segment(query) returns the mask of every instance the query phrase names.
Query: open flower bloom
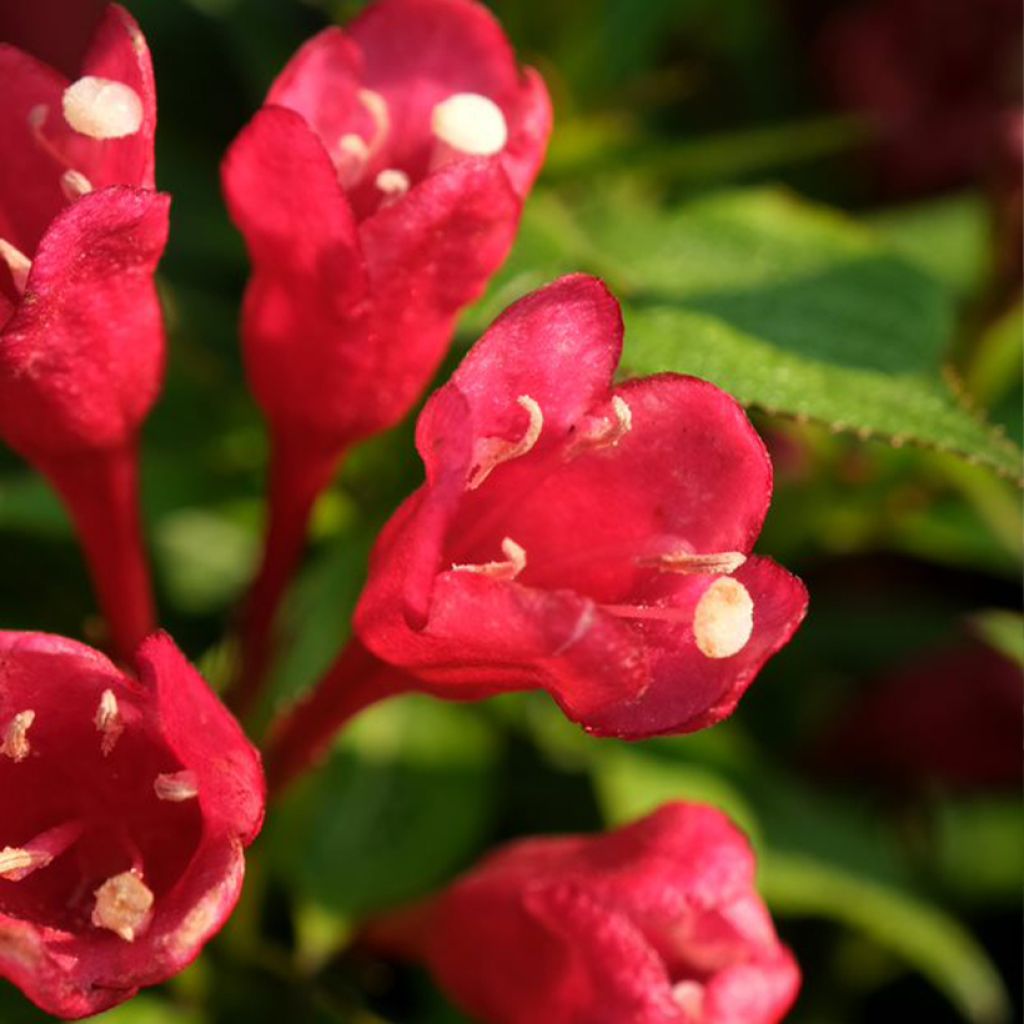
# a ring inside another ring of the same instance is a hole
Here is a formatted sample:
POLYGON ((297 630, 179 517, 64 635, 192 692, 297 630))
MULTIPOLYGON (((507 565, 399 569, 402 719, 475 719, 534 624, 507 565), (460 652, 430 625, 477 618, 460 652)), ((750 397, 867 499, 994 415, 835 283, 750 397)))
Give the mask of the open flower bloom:
POLYGON ((153 166, 155 95, 148 51, 138 28, 122 8, 111 5, 99 25, 79 76, 74 82, 25 53, 0 43, 0 74, 5 90, 0 116, 4 153, 0 166, 0 437, 47 475, 62 494, 77 524, 119 652, 126 658, 152 626, 152 608, 135 507, 135 445, 138 428, 158 393, 163 368, 164 332, 153 274, 167 238, 169 198, 154 191, 153 166))
POLYGON ((238 900, 244 871, 243 849, 257 834, 263 816, 264 788, 259 759, 235 721, 164 633, 145 640, 137 655, 138 681, 124 674, 102 655, 82 644, 47 634, 0 632, 0 777, 0 918, 0 971, 46 1012, 72 1019, 101 1011, 182 970, 221 926, 238 900))
POLYGON ((275 609, 300 556, 311 506, 352 442, 398 423, 421 395, 446 352, 459 311, 478 296, 511 247, 525 197, 541 164, 551 126, 550 102, 541 76, 529 68, 521 72, 502 29, 483 5, 470 0, 378 0, 348 27, 326 29, 301 48, 270 89, 265 105, 235 141, 223 164, 223 181, 231 216, 245 237, 254 269, 243 308, 242 337, 248 380, 271 426, 270 520, 265 555, 246 613, 243 689, 258 689, 275 609))
POLYGON ((378 540, 355 621, 359 638, 373 654, 415 676, 423 690, 451 699, 476 699, 511 690, 542 688, 550 692, 570 718, 597 734, 638 737, 707 727, 728 715, 765 661, 789 640, 806 612, 804 585, 772 562, 749 555, 769 505, 773 475, 765 447, 735 400, 708 382, 669 373, 612 386, 623 340, 618 304, 597 279, 571 275, 522 299, 501 316, 425 408, 418 423, 417 445, 426 466, 427 481, 396 513, 378 540))
POLYGON ((424 908, 382 924, 379 944, 422 959, 449 996, 477 1020, 490 1024, 770 1024, 782 1020, 799 988, 799 971, 789 951, 779 943, 769 916, 754 887, 754 858, 745 839, 717 809, 675 802, 626 827, 604 835, 527 839, 493 853, 424 908))

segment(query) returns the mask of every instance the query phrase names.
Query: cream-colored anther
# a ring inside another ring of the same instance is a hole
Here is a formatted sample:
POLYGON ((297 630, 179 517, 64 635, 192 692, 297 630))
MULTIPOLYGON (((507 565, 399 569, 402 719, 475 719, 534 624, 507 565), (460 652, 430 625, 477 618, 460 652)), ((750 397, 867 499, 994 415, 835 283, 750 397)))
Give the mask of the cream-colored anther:
POLYGON ((672 989, 673 999, 683 1010, 686 1015, 686 1024, 698 1024, 703 1018, 705 994, 705 986, 696 981, 688 980, 676 983, 672 989))
POLYGON ((72 202, 91 192, 93 188, 92 184, 86 176, 80 172, 72 169, 65 172, 61 177, 61 188, 65 198, 72 202))
POLYGON ((94 719, 94 723, 97 730, 101 735, 101 752, 105 757, 111 753, 124 729, 124 723, 116 697, 112 690, 106 688, 101 695, 100 701, 94 719))
POLYGON ((356 185, 363 176, 370 158, 369 149, 366 143, 359 135, 348 133, 339 138, 336 163, 339 181, 343 188, 350 188, 356 185))
POLYGON ((396 201, 410 189, 410 177, 402 170, 395 168, 388 168, 383 170, 376 176, 375 185, 384 195, 385 204, 396 201))
POLYGON ((526 429, 519 441, 509 441, 503 438, 483 438, 478 441, 474 455, 474 464, 467 482, 467 490, 476 490, 498 465, 527 454, 535 445, 541 434, 544 420, 543 413, 538 403, 528 395, 522 395, 517 398, 517 403, 527 412, 529 419, 526 429))
POLYGON ((130 942, 144 932, 149 922, 154 902, 154 895, 136 871, 130 870, 107 879, 94 893, 96 900, 91 917, 92 925, 112 931, 125 941, 130 942))
POLYGON ((170 802, 183 802, 196 798, 199 791, 197 775, 188 769, 173 773, 160 773, 154 781, 154 791, 158 799, 170 802))
POLYGON ((15 288, 19 294, 23 294, 32 265, 32 261, 20 250, 5 239, 0 238, 0 256, 8 266, 15 288))
POLYGON ((501 543, 501 550, 505 556, 505 560, 473 564, 452 564, 451 571, 472 573, 500 580, 513 580, 525 569, 527 561, 525 549, 507 536, 501 543))
POLYGON ((705 591, 696 605, 693 620, 693 632, 697 647, 707 658, 718 659, 730 657, 742 650, 750 638, 753 628, 754 603, 747 589, 735 579, 723 576, 712 583, 705 591))
POLYGON ((142 101, 134 89, 126 84, 94 76, 86 76, 77 80, 64 91, 62 101, 63 115, 70 127, 79 133, 98 140, 116 139, 133 135, 141 129, 144 113, 142 101))
POLYGON ((359 100, 369 114, 374 124, 374 133, 369 144, 369 148, 371 155, 377 152, 390 131, 390 115, 387 102, 381 94, 373 90, 367 89, 360 89, 357 95, 359 100))
POLYGON ((19 881, 39 868, 44 867, 52 861, 53 857, 49 852, 13 847, 4 847, 0 852, 0 878, 9 881, 19 881))
POLYGON ((566 459, 572 459, 585 452, 598 450, 616 446, 632 429, 632 410, 626 401, 616 394, 611 400, 612 416, 587 417, 578 425, 575 435, 569 443, 565 453, 566 459))
POLYGON ((22 761, 31 753, 31 746, 27 738, 27 734, 35 719, 36 715, 34 710, 28 709, 14 715, 6 728, 0 749, 0 753, 17 763, 22 761))
POLYGON ((434 107, 431 119, 432 132, 441 142, 458 151, 469 155, 488 156, 500 152, 506 145, 508 136, 506 120, 500 107, 489 98, 475 93, 456 93, 434 107))
POLYGON ((672 552, 648 558, 637 559, 637 565, 685 575, 730 575, 745 563, 746 557, 743 553, 734 551, 700 554, 681 552, 672 552))

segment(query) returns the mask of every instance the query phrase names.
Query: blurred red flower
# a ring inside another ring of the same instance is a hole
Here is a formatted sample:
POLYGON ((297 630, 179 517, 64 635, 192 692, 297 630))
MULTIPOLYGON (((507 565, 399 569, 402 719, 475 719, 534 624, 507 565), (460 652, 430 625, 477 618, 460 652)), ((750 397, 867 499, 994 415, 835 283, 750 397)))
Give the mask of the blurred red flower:
POLYGON ((0 43, 0 73, 6 92, 0 115, 5 158, 0 163, 0 437, 48 476, 63 496, 76 523, 120 656, 127 658, 153 625, 152 600, 136 515, 136 435, 159 390, 164 362, 164 326, 153 275, 167 238, 169 197, 154 191, 153 141, 156 118, 153 76, 145 41, 126 11, 112 4, 99 26, 76 82, 13 47, 0 43))
POLYGON ((432 901, 371 928, 368 940, 387 950, 424 960, 445 992, 468 1013, 488 1024, 717 1024, 771 1024, 782 1019, 796 997, 800 979, 794 958, 778 939, 769 916, 754 887, 755 860, 745 839, 718 810, 675 802, 637 822, 605 835, 541 838, 518 841, 494 853, 432 901))
POLYGON ((1020 667, 999 652, 973 639, 930 653, 875 682, 845 708, 820 742, 819 766, 837 775, 874 777, 891 786, 893 782, 916 785, 936 781, 959 789, 1016 788, 1020 785, 1024 724, 1021 720, 1024 679, 1020 667))
POLYGON ((842 10, 826 25, 819 42, 819 62, 836 98, 842 107, 866 115, 878 134, 872 153, 882 189, 889 194, 914 194, 949 187, 977 177, 995 158, 1001 117, 1008 111, 1021 107, 1021 36, 1024 23, 1020 4, 1014 0, 869 0, 842 10))
POLYGON ((243 849, 257 834, 263 817, 264 787, 259 758, 235 722, 165 634, 154 634, 137 651, 138 681, 122 673, 100 653, 73 641, 45 634, 0 632, 0 822, 0 971, 45 1011, 67 1019, 97 1013, 182 970, 222 925, 238 900, 244 871, 243 849))

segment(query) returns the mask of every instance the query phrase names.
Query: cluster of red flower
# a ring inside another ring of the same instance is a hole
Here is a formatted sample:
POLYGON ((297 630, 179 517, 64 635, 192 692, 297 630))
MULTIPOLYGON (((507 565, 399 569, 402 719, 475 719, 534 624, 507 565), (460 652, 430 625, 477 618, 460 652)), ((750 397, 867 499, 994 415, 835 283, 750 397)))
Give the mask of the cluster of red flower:
MULTIPOLYGON (((48 477, 68 505, 86 553, 120 667, 80 643, 40 634, 0 634, 0 770, 4 775, 0 860, 0 971, 47 1011, 67 1018, 95 1013, 182 969, 230 914, 242 884, 243 852, 262 822, 265 789, 258 755, 232 717, 156 625, 137 507, 137 433, 161 386, 165 334, 153 276, 167 237, 169 198, 154 189, 155 86, 145 41, 130 16, 111 4, 73 81, 12 46, 0 45, 5 153, 0 172, 0 436, 48 477)), ((598 280, 573 275, 525 297, 503 314, 421 412, 416 436, 427 479, 383 529, 355 620, 356 637, 309 699, 278 721, 265 752, 275 789, 307 768, 356 710, 405 690, 470 701, 513 690, 544 689, 589 733, 634 738, 699 729, 727 717, 764 662, 791 638, 807 606, 804 586, 772 562, 750 555, 770 500, 773 473, 764 446, 736 402, 709 383, 669 374, 613 385, 623 339, 618 304, 598 280)), ((241 326, 248 378, 273 435, 266 555, 244 612, 238 707, 254 700, 269 659, 275 610, 300 557, 311 507, 351 444, 397 423, 420 397, 445 354, 456 319, 506 257, 551 129, 550 101, 539 74, 520 70, 498 23, 474 0, 380 0, 344 31, 327 29, 297 53, 223 161, 224 193, 254 263, 241 326)), ((754 889, 749 847, 718 811, 675 804, 609 836, 525 841, 498 853, 428 905, 379 924, 377 937, 427 962, 452 998, 486 1021, 774 1022, 793 1000, 799 977, 754 889)))

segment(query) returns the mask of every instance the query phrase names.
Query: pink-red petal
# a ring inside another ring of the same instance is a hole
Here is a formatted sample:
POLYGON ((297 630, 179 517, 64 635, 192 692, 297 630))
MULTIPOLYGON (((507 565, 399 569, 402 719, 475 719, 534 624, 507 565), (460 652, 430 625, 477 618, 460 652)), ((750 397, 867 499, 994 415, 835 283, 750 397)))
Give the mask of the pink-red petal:
POLYGON ((333 436, 350 431, 359 412, 353 406, 350 381, 373 359, 367 336, 366 275, 354 217, 322 143, 300 115, 283 107, 263 107, 234 142, 223 163, 223 183, 230 211, 245 238, 255 270, 245 297, 242 328, 248 380, 270 421, 286 426, 304 425, 333 436))
POLYGON ((24 299, 4 328, 0 348, 0 437, 24 454, 60 455, 87 448, 124 445, 134 434, 155 399, 162 379, 164 336, 161 308, 152 277, 167 238, 169 197, 156 192, 114 186, 88 195, 65 209, 53 222, 40 244, 27 283, 24 299))
MULTIPOLYGON (((754 605, 752 636, 737 654, 723 658, 708 658, 696 647, 689 624, 646 623, 646 647, 651 664, 652 683, 641 700, 580 723, 596 735, 635 739, 664 734, 689 732, 716 724, 730 714, 765 662, 788 642, 804 618, 807 606, 807 592, 802 582, 768 559, 751 558, 732 576, 748 590, 754 605)), ((687 593, 686 606, 693 607, 699 594, 687 593)), ((693 576, 680 585, 692 590, 693 576)), ((711 585, 706 577, 700 586, 711 585)))
POLYGON ((520 81, 515 55, 499 23, 483 5, 472 0, 378 0, 348 27, 348 34, 360 48, 364 63, 364 84, 383 96, 388 105, 390 122, 389 151, 391 163, 417 179, 427 172, 434 141, 431 131, 432 108, 454 94, 468 92, 484 95, 504 110, 507 120, 519 97, 520 81))

